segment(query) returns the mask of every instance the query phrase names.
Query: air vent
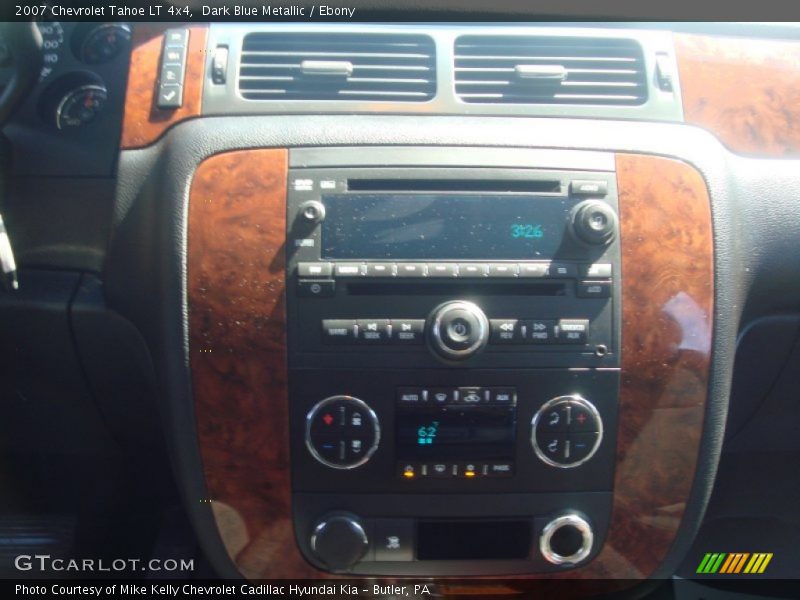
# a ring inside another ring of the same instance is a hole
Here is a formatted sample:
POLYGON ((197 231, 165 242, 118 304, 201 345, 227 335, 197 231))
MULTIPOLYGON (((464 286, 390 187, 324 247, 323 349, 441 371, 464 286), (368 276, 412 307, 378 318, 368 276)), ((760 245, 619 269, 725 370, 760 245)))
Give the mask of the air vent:
POLYGON ((244 38, 239 69, 239 90, 242 97, 248 100, 333 100, 422 102, 432 99, 436 90, 435 47, 432 38, 422 35, 380 34, 250 33, 244 38))
POLYGON ((578 37, 461 36, 455 42, 455 85, 458 98, 467 103, 534 104, 592 105, 639 105, 647 101, 647 80, 642 49, 638 42, 631 39, 578 37))

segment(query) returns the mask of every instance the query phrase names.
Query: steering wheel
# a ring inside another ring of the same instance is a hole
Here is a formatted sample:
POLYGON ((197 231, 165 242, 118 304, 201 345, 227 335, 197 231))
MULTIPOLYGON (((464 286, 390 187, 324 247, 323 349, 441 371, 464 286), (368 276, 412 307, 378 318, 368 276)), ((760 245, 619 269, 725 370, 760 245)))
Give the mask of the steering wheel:
MULTIPOLYGON (((0 128, 4 125, 38 80, 42 63, 42 37, 35 23, 14 23, 2 22, 0 26, 0 67, 11 71, 0 94, 0 128)), ((7 289, 18 289, 19 285, 15 260, 9 236, 1 212, 5 194, 3 172, 6 160, 0 160, 0 284, 7 289)))
POLYGON ((11 69, 11 73, 4 88, 0 94, 0 127, 5 124, 8 119, 30 90, 37 82, 42 64, 42 36, 34 22, 20 23, 2 22, 0 26, 0 65, 11 69))

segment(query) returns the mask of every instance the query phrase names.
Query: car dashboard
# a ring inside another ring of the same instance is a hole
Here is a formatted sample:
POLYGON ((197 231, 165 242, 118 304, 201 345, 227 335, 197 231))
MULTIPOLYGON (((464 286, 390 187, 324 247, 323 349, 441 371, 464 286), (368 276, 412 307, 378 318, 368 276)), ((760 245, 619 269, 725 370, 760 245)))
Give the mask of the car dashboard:
POLYGON ((800 299, 794 202, 800 133, 794 101, 798 88, 797 42, 784 35, 745 37, 724 27, 637 23, 528 24, 194 23, 42 26, 61 50, 5 131, 13 148, 14 194, 87 194, 103 212, 74 227, 101 230, 79 242, 36 238, 33 209, 5 209, 22 271, 82 272, 67 282, 63 298, 81 361, 103 361, 98 329, 127 340, 120 362, 136 359, 154 401, 149 415, 131 417, 100 372, 84 371, 114 429, 134 424, 163 431, 164 449, 188 522, 216 576, 256 580, 353 577, 506 578, 509 588, 524 589, 550 579, 592 582, 592 593, 672 576, 692 553, 715 485, 728 423, 743 413, 733 403, 737 344, 767 319, 793 314, 800 299))

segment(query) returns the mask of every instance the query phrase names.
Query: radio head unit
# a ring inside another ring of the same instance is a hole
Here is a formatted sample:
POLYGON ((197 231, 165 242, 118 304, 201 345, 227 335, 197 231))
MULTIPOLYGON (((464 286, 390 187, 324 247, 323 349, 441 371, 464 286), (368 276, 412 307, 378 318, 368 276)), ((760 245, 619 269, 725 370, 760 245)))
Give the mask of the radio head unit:
POLYGON ((452 365, 500 367, 547 366, 617 366, 615 279, 619 271, 616 187, 611 172, 545 171, 531 169, 329 168, 291 170, 289 178, 287 256, 290 323, 290 356, 300 365, 312 361, 327 366, 392 366, 401 355, 409 367, 452 365))

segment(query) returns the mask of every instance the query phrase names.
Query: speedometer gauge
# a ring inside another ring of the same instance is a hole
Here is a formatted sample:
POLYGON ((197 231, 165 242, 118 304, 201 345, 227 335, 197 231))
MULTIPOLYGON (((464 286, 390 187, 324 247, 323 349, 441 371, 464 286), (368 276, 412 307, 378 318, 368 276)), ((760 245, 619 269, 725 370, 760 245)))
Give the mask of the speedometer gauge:
POLYGON ((40 76, 40 81, 46 79, 53 71, 61 58, 65 37, 62 24, 56 21, 39 21, 37 25, 42 36, 43 40, 42 48, 43 50, 43 67, 40 76))

